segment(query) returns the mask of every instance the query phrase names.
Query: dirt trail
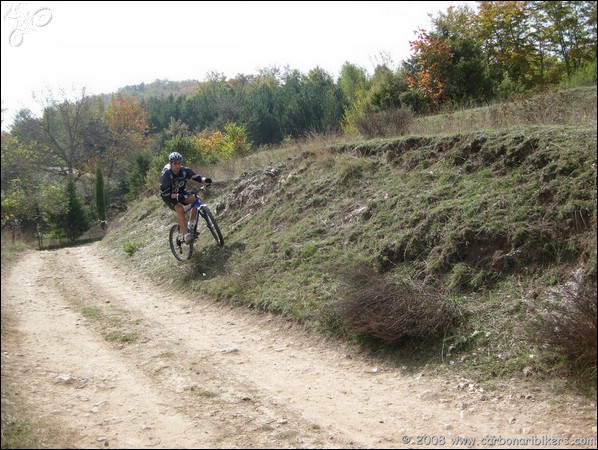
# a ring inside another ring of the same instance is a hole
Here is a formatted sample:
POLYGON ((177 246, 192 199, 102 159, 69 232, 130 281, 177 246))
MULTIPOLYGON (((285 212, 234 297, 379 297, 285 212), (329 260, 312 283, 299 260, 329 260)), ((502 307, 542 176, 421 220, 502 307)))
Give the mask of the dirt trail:
POLYGON ((2 279, 2 314, 11 318, 15 331, 2 336, 2 376, 27 402, 36 415, 51 420, 64 436, 71 434, 75 448, 520 448, 596 448, 596 403, 573 395, 555 397, 527 381, 519 381, 491 391, 462 379, 409 373, 365 359, 350 348, 324 342, 277 318, 223 306, 202 298, 184 298, 126 268, 117 266, 97 243, 75 248, 25 253, 2 279), (113 329, 119 330, 113 342, 104 337, 113 329), (137 338, 123 344, 123 335, 137 338), (101 324, 110 323, 110 329, 102 329, 101 324))

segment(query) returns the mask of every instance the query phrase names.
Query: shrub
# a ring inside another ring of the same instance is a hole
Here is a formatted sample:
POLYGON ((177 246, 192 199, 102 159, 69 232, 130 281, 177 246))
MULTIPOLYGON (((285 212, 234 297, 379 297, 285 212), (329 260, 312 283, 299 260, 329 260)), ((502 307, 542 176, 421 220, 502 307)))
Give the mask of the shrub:
POLYGON ((414 118, 412 111, 408 108, 396 108, 373 112, 368 112, 362 116, 356 119, 356 127, 361 134, 368 138, 379 137, 397 136, 406 134, 414 118))
POLYGON ((548 307, 541 309, 533 330, 537 341, 558 359, 564 359, 568 361, 573 369, 590 370, 595 380, 597 361, 597 296, 596 269, 595 267, 580 280, 571 281, 552 290, 548 307))
POLYGON ((329 305, 327 312, 337 318, 337 322, 345 329, 358 334, 369 335, 386 341, 393 342, 408 337, 412 337, 425 340, 440 336, 456 322, 457 314, 456 305, 450 303, 441 293, 410 282, 401 282, 393 279, 389 276, 361 268, 349 278, 346 293, 341 299, 329 305))
POLYGON ((248 140, 247 133, 245 126, 232 123, 226 123, 224 133, 218 130, 213 132, 206 130, 194 138, 194 146, 201 162, 210 163, 215 163, 226 160, 232 157, 238 157, 247 155, 251 149, 251 144, 248 140))

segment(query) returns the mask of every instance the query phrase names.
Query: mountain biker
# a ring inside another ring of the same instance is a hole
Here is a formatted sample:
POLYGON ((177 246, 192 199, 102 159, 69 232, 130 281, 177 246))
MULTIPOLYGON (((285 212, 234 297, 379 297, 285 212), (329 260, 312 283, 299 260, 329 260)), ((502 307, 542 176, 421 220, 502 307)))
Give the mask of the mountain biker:
MULTIPOLYGON (((188 205, 194 201, 193 195, 186 191, 186 184, 189 179, 200 183, 211 184, 212 180, 198 174, 188 167, 182 165, 183 158, 181 154, 177 152, 172 152, 169 156, 169 161, 162 170, 160 177, 160 191, 161 197, 168 207, 176 212, 178 222, 180 229, 184 234, 185 243, 190 243, 193 238, 189 231, 189 227, 185 220, 184 209, 184 205, 188 205)), ((196 219, 197 209, 195 206, 192 210, 192 221, 196 219)))

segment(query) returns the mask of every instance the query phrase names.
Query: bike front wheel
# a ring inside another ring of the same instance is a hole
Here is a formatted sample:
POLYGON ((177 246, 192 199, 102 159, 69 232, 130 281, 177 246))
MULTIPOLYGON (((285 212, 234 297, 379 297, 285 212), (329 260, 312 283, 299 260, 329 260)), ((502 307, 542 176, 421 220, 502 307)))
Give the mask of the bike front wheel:
POLYGON ((181 232, 178 224, 173 224, 170 230, 169 237, 169 242, 171 250, 176 259, 182 262, 186 261, 192 256, 193 252, 193 243, 187 244, 184 241, 184 234, 181 232))
POLYGON ((201 214, 206 222, 207 226, 215 240, 216 244, 221 247, 224 243, 224 240, 216 221, 207 205, 203 205, 201 208, 201 214))

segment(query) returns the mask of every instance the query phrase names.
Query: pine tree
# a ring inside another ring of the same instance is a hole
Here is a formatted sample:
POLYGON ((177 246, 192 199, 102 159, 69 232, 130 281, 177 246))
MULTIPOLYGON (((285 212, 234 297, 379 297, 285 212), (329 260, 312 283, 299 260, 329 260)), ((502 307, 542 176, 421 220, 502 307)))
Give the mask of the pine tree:
POLYGON ((83 206, 81 199, 77 196, 75 183, 72 177, 69 177, 66 188, 67 194, 67 209, 63 217, 63 228, 67 237, 71 243, 75 242, 77 238, 90 228, 88 216, 83 206))
POLYGON ((100 220, 100 224, 103 229, 106 227, 106 207, 105 202, 104 183, 102 170, 99 165, 96 171, 95 187, 96 199, 96 203, 97 213, 100 220))

